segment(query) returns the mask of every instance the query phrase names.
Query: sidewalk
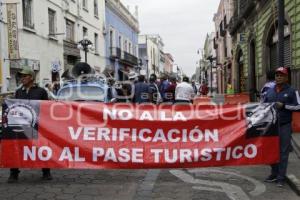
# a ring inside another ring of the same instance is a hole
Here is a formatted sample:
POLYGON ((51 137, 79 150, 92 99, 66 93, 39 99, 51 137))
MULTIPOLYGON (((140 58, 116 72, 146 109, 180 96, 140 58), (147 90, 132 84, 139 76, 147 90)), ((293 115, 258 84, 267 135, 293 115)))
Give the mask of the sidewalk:
POLYGON ((287 176, 288 180, 288 183, 295 192, 300 196, 300 170, 298 166, 297 166, 299 162, 300 156, 300 134, 298 133, 294 133, 292 136, 292 141, 293 151, 298 159, 297 158, 297 162, 289 162, 289 169, 290 169, 287 176))

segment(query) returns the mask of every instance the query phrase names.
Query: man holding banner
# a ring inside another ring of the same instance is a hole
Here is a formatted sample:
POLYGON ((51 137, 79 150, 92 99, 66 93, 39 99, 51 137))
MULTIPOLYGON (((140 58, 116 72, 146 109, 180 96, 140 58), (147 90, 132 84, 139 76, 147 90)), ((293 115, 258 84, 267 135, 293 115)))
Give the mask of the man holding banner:
MULTIPOLYGON (((22 87, 17 90, 15 94, 15 98, 17 99, 38 100, 48 100, 48 95, 45 89, 39 87, 34 83, 35 79, 35 75, 33 70, 29 67, 25 66, 21 72, 18 73, 21 78, 22 87)), ((10 175, 7 182, 9 183, 13 183, 18 181, 18 176, 20 172, 18 168, 11 168, 10 171, 10 175)), ((52 175, 51 177, 50 169, 46 168, 42 168, 43 175, 42 179, 47 180, 52 180, 52 175)))
POLYGON ((277 187, 282 187, 285 181, 286 173, 288 164, 288 160, 291 144, 292 124, 291 126, 292 118, 292 111, 299 110, 299 106, 300 102, 299 97, 299 93, 292 88, 288 83, 288 68, 281 67, 276 70, 275 81, 277 82, 275 87, 268 90, 264 99, 264 103, 275 103, 276 109, 278 110, 279 120, 279 127, 280 149, 280 162, 272 165, 271 175, 264 182, 277 182, 277 187))

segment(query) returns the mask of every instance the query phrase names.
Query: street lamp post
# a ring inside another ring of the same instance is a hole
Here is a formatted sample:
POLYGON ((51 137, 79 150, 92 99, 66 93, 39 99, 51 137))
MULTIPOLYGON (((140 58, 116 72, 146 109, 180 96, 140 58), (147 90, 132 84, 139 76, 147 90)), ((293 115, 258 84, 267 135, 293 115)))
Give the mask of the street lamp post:
POLYGON ((77 47, 85 52, 85 63, 87 63, 87 54, 89 51, 90 50, 94 49, 93 48, 93 43, 88 39, 89 38, 85 36, 84 39, 78 42, 78 46, 77 47))
POLYGON ((149 60, 147 56, 145 56, 144 59, 146 67, 146 72, 147 80, 149 77, 149 69, 148 64, 149 60))
POLYGON ((285 4, 284 6, 285 1, 283 0, 277 0, 278 6, 278 67, 284 67, 284 31, 285 13, 285 4))
POLYGON ((210 55, 207 59, 210 63, 211 64, 210 73, 210 95, 213 96, 212 93, 213 95, 213 86, 212 88, 213 80, 213 69, 212 71, 213 67, 213 61, 217 59, 211 56, 210 55))
POLYGON ((178 64, 173 64, 173 66, 176 66, 177 79, 179 82, 179 73, 180 69, 178 64))

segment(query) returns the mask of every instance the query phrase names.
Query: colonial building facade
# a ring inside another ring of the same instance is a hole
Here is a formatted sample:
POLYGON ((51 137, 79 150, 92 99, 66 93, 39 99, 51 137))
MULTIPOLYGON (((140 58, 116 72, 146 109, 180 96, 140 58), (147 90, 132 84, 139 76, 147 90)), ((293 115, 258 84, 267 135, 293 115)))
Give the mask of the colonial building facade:
POLYGON ((170 53, 166 53, 164 54, 165 58, 165 64, 163 72, 167 74, 172 74, 173 72, 174 59, 172 55, 170 53))
MULTIPOLYGON (((277 6, 276 1, 269 0, 265 1, 246 0, 236 0, 234 3, 234 12, 229 24, 228 29, 232 35, 233 43, 233 66, 234 88, 236 92, 249 92, 252 100, 256 100, 255 93, 257 91, 262 87, 266 80, 266 71, 279 67, 277 64, 278 57, 277 52, 278 41, 277 26, 277 6)), ((289 0, 285 0, 285 14, 284 41, 285 59, 284 63, 285 67, 289 67, 291 71, 291 84, 296 88, 300 89, 300 5, 299 1, 289 0)))
POLYGON ((143 64, 143 71, 144 69, 146 75, 148 76, 151 74, 156 74, 158 77, 162 73, 164 69, 165 59, 161 57, 164 57, 163 49, 164 45, 162 38, 157 34, 152 34, 154 35, 140 35, 139 38, 139 52, 140 58, 143 64))
POLYGON ((201 72, 199 74, 199 79, 201 83, 204 82, 212 89, 215 93, 218 92, 218 84, 217 63, 216 61, 217 57, 215 41, 216 34, 217 33, 213 32, 206 36, 204 47, 202 52, 201 53, 201 58, 199 62, 200 67, 199 65, 200 70, 197 71, 201 72), (207 59, 210 58, 215 58, 215 61, 211 62, 207 59))
POLYGON ((2 16, 0 22, 0 39, 1 49, 0 53, 2 69, 2 92, 11 91, 15 90, 18 84, 17 72, 26 64, 36 71, 37 82, 43 86, 46 82, 58 81, 64 70, 70 68, 77 62, 81 60, 84 61, 84 52, 77 48, 77 43, 85 37, 93 43, 93 48, 90 49, 87 57, 88 63, 97 71, 101 71, 105 61, 103 29, 104 25, 104 0, 96 0, 92 1, 82 0, 20 0, 15 9, 11 7, 6 9, 13 4, 1 4, 1 10, 2 16), (17 20, 17 25, 15 22, 12 13, 16 12, 17 20), (9 45, 7 41, 13 41, 15 45, 9 45), (13 57, 7 52, 15 52, 13 57), (17 30, 11 34, 13 29, 17 30))
POLYGON ((216 50, 216 61, 217 75, 217 79, 218 93, 222 94, 226 93, 227 85, 229 84, 231 85, 233 81, 232 76, 232 42, 231 37, 227 29, 229 21, 232 16, 233 8, 233 0, 221 0, 219 5, 218 10, 214 17, 215 29, 216 34, 214 40, 214 47, 216 50))
POLYGON ((106 33, 105 37, 106 43, 106 68, 114 70, 114 75, 116 80, 120 80, 127 79, 130 72, 139 70, 138 53, 138 36, 139 32, 138 13, 138 9, 136 6, 135 15, 131 14, 127 8, 118 0, 106 0, 105 2, 106 30, 105 28, 106 33))

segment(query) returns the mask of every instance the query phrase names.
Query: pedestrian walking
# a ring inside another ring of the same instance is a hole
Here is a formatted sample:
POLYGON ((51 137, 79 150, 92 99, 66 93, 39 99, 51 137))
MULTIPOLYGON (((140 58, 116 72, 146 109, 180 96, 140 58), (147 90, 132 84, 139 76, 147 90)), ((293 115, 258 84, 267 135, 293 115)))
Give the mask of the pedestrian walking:
POLYGON ((234 94, 234 92, 233 87, 231 83, 227 83, 226 90, 226 94, 230 95, 234 94))
POLYGON ((260 96, 261 102, 264 102, 264 100, 269 89, 274 88, 276 84, 275 81, 275 74, 274 70, 269 70, 266 75, 267 81, 262 88, 260 92, 260 96))
POLYGON ((162 102, 163 101, 160 93, 156 82, 157 80, 157 76, 155 74, 151 74, 149 80, 149 91, 150 89, 149 94, 150 102, 154 104, 158 104, 162 102))
POLYGON ((275 87, 268 89, 264 98, 264 103, 275 103, 276 109, 278 110, 279 126, 280 150, 280 159, 279 163, 271 165, 271 173, 269 177, 264 182, 277 182, 277 186, 281 187, 284 185, 288 163, 288 159, 291 146, 291 142, 292 126, 291 124, 292 120, 292 112, 299 109, 300 102, 299 93, 288 84, 288 72, 287 68, 281 67, 276 70, 275 79, 275 87))
POLYGON ((133 94, 132 89, 132 88, 131 84, 127 83, 122 83, 124 84, 121 84, 116 87, 114 87, 115 94, 113 95, 116 99, 116 103, 132 103, 132 95, 133 97, 132 92, 133 94))
POLYGON ((58 95, 57 94, 60 88, 60 81, 55 81, 52 85, 52 90, 54 91, 52 91, 54 95, 58 95))
POLYGON ((189 83, 189 79, 188 77, 184 77, 182 82, 177 85, 175 91, 175 99, 176 103, 192 103, 192 99, 194 98, 195 94, 193 87, 189 83))
POLYGON ((197 95, 198 91, 197 87, 194 80, 192 80, 192 84, 191 84, 193 88, 195 94, 197 95))
POLYGON ((145 77, 144 75, 140 75, 138 78, 138 82, 134 84, 134 101, 132 102, 140 104, 143 103, 149 103, 150 101, 149 95, 150 91, 149 85, 146 83, 145 82, 145 77))
MULTIPOLYGON (((42 88, 37 86, 37 84, 35 84, 35 76, 34 72, 30 67, 26 66, 24 66, 23 70, 22 70, 17 74, 21 77, 20 78, 22 85, 18 90, 17 88, 15 95, 15 99, 39 100, 48 100, 48 95, 46 90, 42 88)), ((14 168, 10 169, 10 175, 7 181, 9 183, 14 183, 18 181, 18 179, 20 171, 18 168, 14 168)), ((43 180, 52 180, 52 177, 49 168, 43 168, 42 171, 43 174, 42 177, 43 180)))
POLYGON ((52 84, 48 83, 46 83, 44 88, 47 92, 48 95, 48 99, 53 100, 57 99, 56 98, 56 96, 53 92, 52 84))
POLYGON ((175 76, 174 77, 170 77, 170 83, 166 91, 166 95, 165 96, 167 97, 164 97, 168 100, 166 101, 170 103, 175 103, 175 92, 177 85, 177 80, 175 76))
POLYGON ((200 95, 205 96, 208 94, 208 87, 205 81, 203 81, 199 89, 200 91, 200 95))
POLYGON ((159 85, 159 90, 164 102, 167 102, 168 100, 166 97, 166 91, 169 86, 168 76, 165 74, 163 75, 162 75, 160 84, 159 85))

